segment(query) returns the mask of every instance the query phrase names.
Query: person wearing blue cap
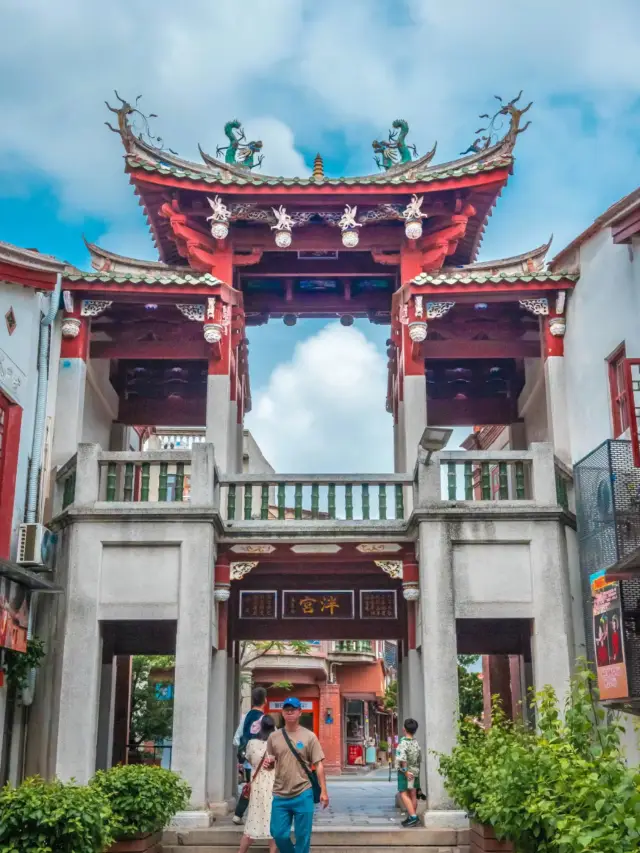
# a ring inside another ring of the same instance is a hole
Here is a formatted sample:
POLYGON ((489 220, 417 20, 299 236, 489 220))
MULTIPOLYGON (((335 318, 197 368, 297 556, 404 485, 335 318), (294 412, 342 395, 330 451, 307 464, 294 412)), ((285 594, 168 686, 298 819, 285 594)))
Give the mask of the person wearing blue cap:
POLYGON ((321 803, 323 808, 327 808, 329 804, 323 761, 325 757, 321 745, 314 733, 299 724, 302 708, 300 700, 295 697, 288 697, 283 704, 282 711, 285 724, 283 728, 271 734, 267 743, 267 758, 264 766, 268 769, 275 768, 271 822, 271 835, 275 840, 280 853, 309 853, 315 803, 321 803), (291 839, 292 823, 295 835, 295 847, 291 839))

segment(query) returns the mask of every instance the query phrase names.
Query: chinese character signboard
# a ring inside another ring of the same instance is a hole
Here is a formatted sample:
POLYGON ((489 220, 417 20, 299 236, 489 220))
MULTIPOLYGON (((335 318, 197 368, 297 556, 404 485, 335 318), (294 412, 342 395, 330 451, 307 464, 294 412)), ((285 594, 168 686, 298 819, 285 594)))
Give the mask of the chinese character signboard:
POLYGON ((284 590, 283 595, 283 607, 282 614, 283 618, 296 619, 324 618, 341 619, 354 619, 354 595, 352 591, 322 591, 314 590, 300 591, 284 590))
POLYGON ((395 590, 360 590, 360 615, 362 619, 395 619, 397 616, 397 598, 395 590))
POLYGON ((629 691, 625 655, 620 586, 618 582, 610 582, 606 580, 605 573, 601 571, 590 576, 593 605, 593 626, 598 683, 601 700, 609 700, 626 698, 629 691))
POLYGON ((155 690, 155 698, 159 701, 171 701, 173 698, 174 684, 169 682, 158 682, 154 684, 155 690))
POLYGON ((29 590, 23 586, 5 577, 0 577, 0 646, 9 649, 22 653, 26 652, 30 596, 29 590))
POLYGON ((240 618, 245 619, 253 618, 260 619, 277 619, 277 591, 254 590, 256 591, 240 591, 240 618))

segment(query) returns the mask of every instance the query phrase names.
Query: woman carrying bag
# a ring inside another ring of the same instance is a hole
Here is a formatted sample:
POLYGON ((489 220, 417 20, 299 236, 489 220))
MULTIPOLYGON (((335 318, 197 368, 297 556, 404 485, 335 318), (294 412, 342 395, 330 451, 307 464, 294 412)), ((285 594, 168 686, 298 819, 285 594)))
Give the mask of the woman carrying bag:
POLYGON ((246 758, 252 767, 252 776, 251 781, 243 790, 243 796, 248 796, 249 802, 243 836, 239 849, 239 853, 246 853, 255 839, 269 839, 269 853, 277 853, 277 847, 270 833, 270 826, 273 796, 274 774, 264 769, 268 737, 275 729, 275 723, 271 715, 264 715, 260 722, 260 733, 246 744, 246 758))

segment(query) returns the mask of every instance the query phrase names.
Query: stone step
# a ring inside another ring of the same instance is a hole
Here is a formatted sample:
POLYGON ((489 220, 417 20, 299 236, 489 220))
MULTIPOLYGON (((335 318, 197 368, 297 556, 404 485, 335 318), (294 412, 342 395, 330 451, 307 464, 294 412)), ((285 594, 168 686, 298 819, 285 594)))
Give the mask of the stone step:
MULTIPOLYGON (((469 844, 469 830, 415 828, 407 829, 336 827, 315 829, 312 838, 312 852, 317 853, 339 853, 350 853, 367 848, 368 853, 384 853, 392 848, 395 853, 403 853, 407 850, 416 853, 416 848, 432 848, 449 851, 469 844)), ((163 853, 233 853, 237 853, 241 835, 241 829, 213 828, 185 831, 167 831, 163 837, 163 853)), ((255 851, 268 849, 267 841, 255 841, 251 849, 255 851)))
MULTIPOLYGON (((214 846, 210 845, 202 846, 194 846, 162 845, 162 853, 237 853, 239 845, 232 845, 214 846)), ((468 845, 453 845, 444 846, 437 844, 429 845, 419 847, 426 853, 469 853, 470 849, 468 845)), ((309 853, 335 853, 337 847, 312 844, 309 853)), ((393 846, 393 853, 415 853, 418 848, 416 845, 393 846)), ((361 846, 344 845, 339 847, 340 853, 361 853, 365 848, 361 846)), ((388 853, 391 848, 387 845, 382 846, 366 846, 368 853, 388 853)), ((257 841, 250 849, 254 851, 265 851, 269 848, 258 846, 257 841)))

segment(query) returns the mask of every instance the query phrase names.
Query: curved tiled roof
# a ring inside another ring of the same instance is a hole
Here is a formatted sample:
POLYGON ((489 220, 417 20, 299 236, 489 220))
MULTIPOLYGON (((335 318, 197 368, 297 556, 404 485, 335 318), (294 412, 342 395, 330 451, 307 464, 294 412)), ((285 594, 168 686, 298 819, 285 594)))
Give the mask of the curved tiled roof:
POLYGON ((421 183, 460 177, 500 168, 510 167, 513 163, 512 144, 504 140, 482 151, 451 161, 431 166, 436 146, 427 154, 416 160, 395 166, 386 171, 360 176, 329 178, 268 176, 242 167, 224 163, 200 150, 204 164, 189 161, 171 153, 157 149, 137 139, 128 144, 126 159, 129 169, 140 169, 182 179, 214 184, 266 186, 347 186, 367 184, 394 185, 421 183))
POLYGON ((469 268, 455 272, 451 271, 436 275, 423 273, 412 279, 410 283, 418 286, 431 285, 437 285, 451 286, 465 284, 512 283, 514 284, 539 282, 544 283, 566 281, 566 280, 577 281, 579 277, 577 274, 563 272, 553 273, 543 271, 534 273, 499 272, 495 274, 488 274, 481 272, 475 272, 469 268))
POLYGON ((124 273, 116 271, 100 272, 84 272, 74 268, 66 272, 64 278, 70 281, 80 281, 89 283, 150 284, 173 285, 177 284, 213 286, 227 284, 209 273, 195 274, 186 271, 182 272, 178 270, 165 267, 163 269, 147 270, 142 269, 137 273, 124 273))

